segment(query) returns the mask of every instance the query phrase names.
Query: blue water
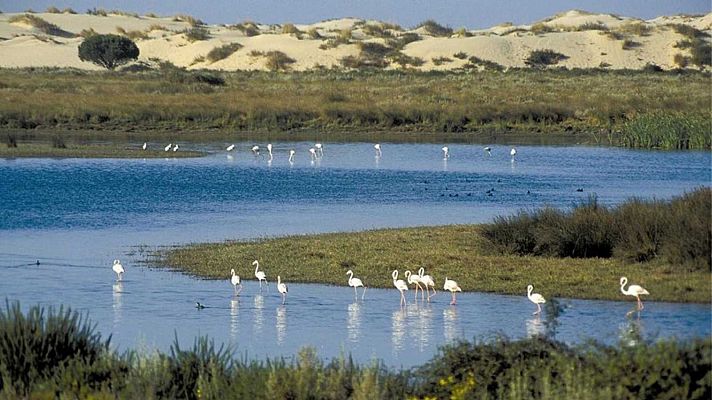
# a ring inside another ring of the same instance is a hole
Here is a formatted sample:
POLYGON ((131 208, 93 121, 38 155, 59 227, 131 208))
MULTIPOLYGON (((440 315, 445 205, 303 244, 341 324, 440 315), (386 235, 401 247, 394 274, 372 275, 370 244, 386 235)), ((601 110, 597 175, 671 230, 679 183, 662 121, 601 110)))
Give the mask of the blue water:
MULTIPOLYGON (((237 151, 228 155, 221 144, 196 148, 216 152, 200 159, 91 160, 75 159, 0 159, 0 296, 30 304, 67 305, 86 312, 119 348, 132 347, 167 348, 176 334, 184 344, 204 333, 252 357, 289 356, 305 345, 314 345, 325 358, 349 351, 361 362, 379 357, 391 365, 413 366, 429 359, 438 346, 456 338, 486 337, 502 333, 517 338, 541 329, 541 322, 531 316, 534 307, 523 297, 464 293, 452 308, 446 296, 436 297, 433 303, 413 305, 401 311, 396 290, 368 290, 365 302, 355 302, 350 287, 290 284, 288 303, 283 307, 274 288, 261 294, 251 281, 238 299, 227 281, 207 281, 141 266, 142 250, 182 243, 388 227, 480 222, 521 209, 544 206, 569 207, 595 193, 603 204, 616 204, 631 196, 669 198, 700 186, 710 186, 711 156, 706 152, 659 152, 590 147, 519 146, 514 163, 506 146, 493 146, 491 157, 476 145, 450 145, 451 158, 444 160, 439 145, 383 143, 383 156, 376 159, 372 145, 325 143, 323 158, 310 162, 307 143, 276 143, 273 160, 249 153, 250 143, 239 143, 237 151), (110 268, 113 258, 121 258, 127 269, 124 283, 116 284, 110 268), (289 148, 298 151, 293 165, 286 160, 289 148), (194 301, 204 302, 210 308, 194 310, 194 301)), ((631 302, 597 302, 562 299, 567 305, 556 337, 574 343, 591 337, 612 344, 633 328, 649 338, 710 335, 710 306, 648 302, 639 319, 626 317, 631 302)), ((266 264, 268 278, 279 273, 288 280, 290 273, 266 264)), ((628 277, 635 282, 645 277, 628 277)))

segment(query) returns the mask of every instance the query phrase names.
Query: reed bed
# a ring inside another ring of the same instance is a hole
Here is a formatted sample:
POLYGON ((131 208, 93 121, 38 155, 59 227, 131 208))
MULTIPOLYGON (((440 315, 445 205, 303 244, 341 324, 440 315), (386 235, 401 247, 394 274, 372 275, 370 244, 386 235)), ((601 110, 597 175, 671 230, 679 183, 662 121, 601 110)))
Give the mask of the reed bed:
MULTIPOLYGON (((708 87, 709 75, 701 73, 663 73, 580 71, 542 71, 512 70, 507 72, 453 73, 422 73, 390 71, 319 71, 298 73, 186 71, 165 65, 161 70, 136 73, 120 72, 90 72, 71 70, 0 70, 0 93, 4 99, 0 114, 0 129, 58 129, 66 132, 77 129, 106 131, 143 130, 250 132, 262 135, 278 132, 342 132, 357 136, 362 132, 445 133, 463 138, 526 132, 544 136, 552 133, 567 134, 580 140, 621 145, 647 146, 647 141, 625 141, 619 132, 634 116, 675 113, 699 121, 709 121, 709 105, 712 100, 708 87), (328 100, 333 92, 346 94, 335 100, 328 100)), ((709 140, 689 140, 689 148, 709 148, 709 140)))
POLYGON ((0 399, 31 398, 58 398, 97 399, 122 398, 169 399, 343 399, 510 398, 539 399, 562 398, 671 398, 708 399, 712 391, 712 338, 700 338, 686 342, 662 341, 655 343, 644 342, 632 329, 630 339, 616 346, 606 346, 593 343, 573 347, 556 341, 547 335, 521 340, 463 341, 445 346, 425 365, 408 370, 389 369, 376 360, 367 365, 359 365, 346 355, 327 361, 320 359, 313 348, 303 348, 296 357, 262 360, 237 359, 230 348, 219 347, 206 337, 195 338, 193 348, 182 348, 175 342, 168 353, 156 352, 145 354, 130 350, 120 354, 110 349, 110 339, 103 339, 87 319, 68 309, 55 310, 34 306, 24 315, 18 303, 7 303, 5 310, 0 310, 0 399))

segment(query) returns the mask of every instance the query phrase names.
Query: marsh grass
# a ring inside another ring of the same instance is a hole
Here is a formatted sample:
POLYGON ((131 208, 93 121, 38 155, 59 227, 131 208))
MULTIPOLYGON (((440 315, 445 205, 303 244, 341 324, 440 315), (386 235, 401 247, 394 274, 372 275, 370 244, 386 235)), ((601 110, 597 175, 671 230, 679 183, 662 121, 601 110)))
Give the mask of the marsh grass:
MULTIPOLYGON (((567 131, 592 135, 609 144, 622 144, 617 130, 634 117, 647 114, 681 112, 698 119, 707 118, 712 97, 708 89, 709 75, 692 72, 683 74, 622 71, 547 71, 511 70, 506 73, 487 71, 476 73, 424 73, 389 71, 325 71, 296 73, 187 71, 173 66, 161 66, 160 70, 134 73, 39 69, 29 70, 0 70, 0 95, 5 99, 0 117, 0 129, 26 129, 48 128, 117 131, 133 130, 171 131, 282 132, 297 134, 304 132, 387 132, 397 139, 398 133, 416 132, 423 137, 450 132, 469 133, 454 138, 460 140, 494 135, 540 132, 542 137, 567 131), (349 93, 349 101, 336 104, 322 102, 325 95, 333 92, 349 93), (208 75, 222 79, 222 84, 212 84, 202 79, 208 75), (444 97, 451 99, 447 104, 437 100, 444 97)), ((634 142, 634 146, 644 146, 645 142, 634 142)), ((403 59, 404 63, 424 61, 403 59)))
MULTIPOLYGON (((15 140, 15 147, 0 147, 0 158, 32 157, 75 158, 173 158, 202 157, 204 153, 193 151, 188 151, 182 150, 175 152, 164 152, 163 149, 157 149, 143 151, 138 145, 130 146, 118 144, 114 145, 92 144, 65 144, 61 147, 65 140, 60 137, 54 135, 53 140, 57 141, 53 143, 45 142, 39 142, 25 143, 15 140), (54 143, 58 144, 56 147, 54 143)), ((16 138, 16 135, 11 135, 16 138)))
POLYGON ((506 255, 496 252, 489 241, 483 236, 483 226, 477 225, 448 226, 378 230, 362 232, 297 236, 251 241, 198 244, 164 250, 157 253, 156 265, 180 270, 190 274, 213 279, 228 279, 230 269, 234 268, 239 275, 250 277, 254 270, 250 263, 256 258, 270 275, 279 275, 293 282, 321 283, 346 286, 346 269, 351 269, 370 287, 392 288, 391 271, 395 269, 416 271, 421 267, 436 278, 436 283, 440 288, 445 275, 457 280, 463 290, 515 294, 522 294, 529 283, 534 282, 553 297, 623 300, 617 286, 620 276, 636 277, 636 281, 655 294, 653 300, 692 302, 709 302, 711 298, 709 291, 710 274, 706 271, 687 271, 663 262, 643 264, 616 259, 594 258, 589 259, 506 255))
POLYGON ((0 399, 31 398, 81 398, 102 399, 119 398, 244 399, 311 399, 496 398, 668 398, 708 399, 712 390, 709 372, 712 367, 712 339, 700 338, 686 342, 664 341, 649 344, 633 332, 630 340, 614 347, 590 343, 571 347, 544 335, 515 341, 502 338, 486 341, 461 341, 445 346, 426 364, 409 370, 387 368, 377 360, 367 365, 355 364, 349 356, 343 355, 324 362, 313 348, 303 348, 295 357, 252 361, 236 359, 231 349, 218 347, 207 337, 196 338, 192 347, 182 349, 176 340, 168 353, 157 352, 146 354, 130 351, 120 354, 109 350, 109 340, 104 341, 88 321, 74 312, 33 307, 24 315, 17 302, 0 311, 0 399))

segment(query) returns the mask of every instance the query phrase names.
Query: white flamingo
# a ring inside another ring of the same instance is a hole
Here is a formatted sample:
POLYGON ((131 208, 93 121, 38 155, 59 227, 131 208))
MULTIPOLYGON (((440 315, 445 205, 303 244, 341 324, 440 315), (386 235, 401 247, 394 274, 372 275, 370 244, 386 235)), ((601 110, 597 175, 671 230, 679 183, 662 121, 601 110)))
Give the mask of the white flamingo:
POLYGON ((321 143, 316 143, 314 146, 317 152, 318 152, 318 156, 323 156, 323 147, 321 143))
POLYGON ((649 295, 649 292, 641 286, 632 284, 627 288, 629 289, 624 289, 624 287, 628 281, 626 277, 620 277, 620 284, 621 292, 625 295, 632 296, 636 297, 638 310, 642 310, 644 307, 642 302, 640 298, 641 295, 649 295))
POLYGON ((408 287, 406 283, 401 279, 397 279, 398 277, 398 272, 399 271, 395 270, 392 273, 393 283, 396 288, 400 291, 401 299, 400 304, 402 305, 400 306, 407 305, 407 302, 404 295, 404 291, 408 291, 408 287))
POLYGON ((419 270, 419 275, 421 283, 425 286, 425 288, 428 293, 428 301, 430 301, 430 298, 435 295, 436 293, 435 287, 435 283, 433 277, 430 275, 425 275, 424 273, 424 269, 422 266, 419 270), (432 296, 430 294, 428 289, 432 288, 433 292, 432 296))
POLYGON ((281 277, 278 275, 277 289, 282 296, 282 304, 285 304, 286 298, 286 296, 288 292, 288 288, 286 284, 286 283, 281 282, 281 277))
POLYGON ((259 153, 260 147, 258 145, 254 145, 251 149, 251 151, 252 151, 254 155, 259 155, 259 153))
POLYGON ((230 152, 234 150, 235 146, 235 144, 232 144, 230 145, 226 148, 227 153, 228 152, 230 152))
POLYGON ((174 152, 175 152, 179 149, 179 145, 177 144, 175 144, 172 150, 174 152))
POLYGON ((267 149, 269 154, 269 158, 271 161, 273 157, 272 150, 272 144, 270 143, 267 144, 267 149))
POLYGON ((312 147, 312 148, 309 149, 310 157, 311 155, 311 160, 314 161, 317 157, 316 149, 312 147))
POLYGON ((489 155, 487 156, 491 156, 491 147, 487 146, 485 148, 484 146, 484 151, 489 155))
POLYGON ((242 286, 240 277, 236 274, 234 269, 231 269, 231 284, 233 285, 235 292, 236 295, 239 295, 242 290, 242 286), (239 290, 237 290, 237 289, 239 285, 239 290))
POLYGON ((147 148, 147 144, 145 141, 142 147, 143 150, 146 150, 147 148))
POLYGON ((121 281, 122 280, 122 276, 125 271, 122 265, 118 259, 114 259, 112 269, 117 275, 117 281, 121 281))
POLYGON ((258 260, 254 260, 252 264, 253 265, 255 266, 255 274, 254 272, 255 277, 259 280, 260 286, 260 290, 262 290, 262 281, 264 280, 266 285, 268 285, 268 281, 266 280, 266 276, 264 272, 262 271, 258 271, 259 267, 259 263, 258 260))
POLYGON ((365 295, 366 288, 360 278, 353 278, 353 274, 352 270, 348 270, 346 274, 347 275, 349 275, 348 284, 350 286, 354 288, 355 293, 355 297, 357 297, 357 287, 363 287, 362 298, 363 299, 365 295))
POLYGON ((510 154, 512 158, 513 161, 517 153, 517 151, 514 147, 510 150, 510 154))
POLYGON ((537 306, 537 311, 532 314, 536 315, 541 313, 541 304, 547 303, 545 299, 541 294, 537 293, 532 293, 533 289, 533 285, 528 285, 527 290, 527 296, 529 300, 537 306))
POLYGON ((382 155, 381 147, 380 143, 376 143, 378 144, 374 144, 374 146, 375 152, 377 157, 381 157, 382 155))
POLYGON ((289 151, 289 162, 290 164, 294 162, 294 160, 295 150, 291 149, 289 151))
POLYGON ((168 152, 171 148, 173 144, 171 143, 169 143, 164 149, 165 152, 168 152))
POLYGON ((451 305, 455 305, 456 303, 456 292, 460 292, 462 291, 456 281, 452 280, 451 280, 446 277, 445 279, 444 286, 444 290, 446 290, 450 291, 452 296, 451 305))
POLYGON ((449 150, 448 146, 443 146, 441 150, 443 151, 443 159, 446 160, 449 158, 449 150))
POLYGON ((423 289, 420 283, 420 276, 418 275, 413 275, 410 270, 406 270, 404 274, 409 284, 415 284, 415 292, 414 301, 417 301, 417 296, 418 290, 419 288, 422 293, 423 289))

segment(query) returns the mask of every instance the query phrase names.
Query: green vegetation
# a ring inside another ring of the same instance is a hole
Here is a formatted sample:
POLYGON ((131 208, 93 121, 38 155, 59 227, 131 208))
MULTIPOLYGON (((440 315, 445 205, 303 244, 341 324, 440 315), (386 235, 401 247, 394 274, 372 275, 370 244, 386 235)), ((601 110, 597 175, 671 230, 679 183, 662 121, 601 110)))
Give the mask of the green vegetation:
MULTIPOLYGON (((633 322, 629 341, 618 346, 604 346, 593 343, 572 347, 543 336, 517 341, 498 339, 488 342, 460 342, 443 347, 426 365, 409 370, 393 370, 376 361, 363 367, 344 355, 324 363, 312 348, 305 348, 292 360, 279 359, 260 361, 236 359, 231 349, 217 346, 206 338, 197 338, 190 349, 181 348, 176 341, 167 353, 138 354, 135 350, 119 354, 110 350, 110 339, 105 340, 83 316, 70 310, 47 311, 35 305, 24 315, 18 303, 13 303, 0 310, 0 398, 81 398, 291 399, 500 398, 649 398, 654 397, 708 399, 712 390, 709 373, 712 364, 712 340, 708 338, 682 343, 666 340, 651 345, 642 341, 633 322)), ((554 336, 556 321, 547 320, 548 336, 554 336)))
POLYGON ((595 197, 590 197, 588 201, 577 205, 569 212, 546 207, 535 211, 521 211, 513 216, 495 218, 494 222, 484 227, 483 234, 498 250, 505 254, 559 257, 590 258, 609 258, 613 256, 636 262, 644 262, 661 259, 681 270, 695 270, 711 272, 710 250, 712 246, 712 188, 703 188, 668 201, 631 199, 614 208, 599 205, 595 197))
POLYGON ((75 37, 75 35, 69 32, 63 30, 58 26, 47 21, 39 17, 29 14, 17 15, 9 18, 8 22, 13 23, 22 23, 27 24, 33 27, 46 34, 51 35, 63 37, 75 37))
POLYGON ((126 37, 112 34, 102 35, 91 35, 84 40, 80 45, 78 49, 78 54, 81 61, 88 61, 111 70, 130 61, 138 59, 139 54, 139 50, 135 43, 130 39, 126 37))
POLYGON ((422 28, 429 34, 436 37, 448 37, 452 35, 453 31, 451 28, 443 26, 433 20, 426 20, 416 26, 416 29, 422 28))
POLYGON ((216 62, 220 60, 224 59, 228 57, 244 46, 238 43, 230 43, 212 49, 207 55, 206 58, 211 62, 216 62))
POLYGON ((189 28, 182 32, 187 40, 191 42, 207 40, 211 38, 208 30, 204 28, 197 26, 198 27, 189 28))
POLYGON ((681 49, 690 49, 690 57, 680 57, 679 60, 676 54, 675 63, 682 68, 690 64, 696 65, 700 68, 707 66, 712 65, 712 45, 706 40, 710 35, 693 27, 682 24, 673 24, 672 27, 677 33, 687 37, 687 39, 677 42, 675 46, 681 49))
MULTIPOLYGON (((460 141, 491 140, 492 136, 527 134, 539 141, 558 136, 617 145, 623 144, 621 131, 625 124, 644 115, 671 115, 709 121, 709 105, 712 101, 709 89, 709 75, 692 71, 684 73, 648 73, 629 71, 510 70, 505 73, 495 71, 451 73, 427 73, 392 71, 321 71, 292 73, 188 71, 163 62, 159 70, 140 72, 95 72, 50 69, 0 70, 0 95, 4 99, 0 115, 0 129, 58 129, 65 135, 76 135, 75 130, 108 131, 101 138, 117 137, 127 131, 150 131, 146 135, 159 135, 164 131, 178 132, 182 135, 207 134, 206 132, 240 133, 253 139, 266 132, 286 138, 310 138, 317 131, 339 136, 339 140, 363 140, 364 134, 376 132, 394 141, 441 140, 445 138, 460 141), (322 101, 326 95, 334 92, 349 93, 348 100, 336 103, 322 101)), ((690 142, 690 148, 709 148, 708 142, 690 142)), ((645 146, 644 141, 628 145, 645 146)), ((151 140, 151 136, 144 136, 139 141, 151 140)))
POLYGON ((528 284, 534 283, 541 292, 553 297, 624 300, 619 290, 619 278, 625 275, 655 294, 650 300, 689 302, 711 302, 712 298, 709 289, 710 271, 695 269, 690 270, 663 262, 639 263, 620 258, 564 258, 540 256, 518 256, 500 253, 483 234, 487 227, 479 225, 463 225, 379 230, 360 232, 298 236, 250 241, 190 245, 182 248, 172 248, 159 253, 156 264, 206 278, 228 279, 231 267, 241 276, 253 276, 252 260, 258 259, 266 270, 291 282, 302 282, 346 285, 345 271, 351 268, 370 287, 392 288, 391 271, 395 269, 416 271, 421 267, 435 277, 441 288, 445 276, 456 279, 463 290, 523 295, 528 284))
POLYGON ((542 50, 533 50, 530 54, 525 60, 525 64, 534 67, 541 68, 552 65, 558 64, 558 62, 569 58, 563 54, 554 51, 550 49, 544 49, 542 50))
POLYGON ((298 29, 295 25, 291 23, 287 23, 282 26, 282 34, 290 34, 296 35, 298 38, 303 32, 298 29))
POLYGON ((678 113, 652 113, 634 117, 623 125, 621 132, 621 144, 627 147, 637 148, 682 149, 712 149, 712 123, 708 117, 678 113))

